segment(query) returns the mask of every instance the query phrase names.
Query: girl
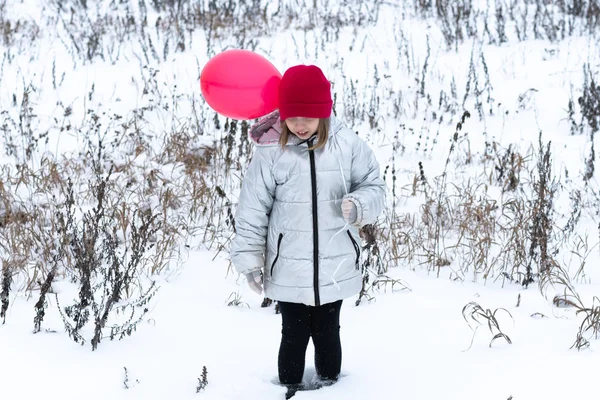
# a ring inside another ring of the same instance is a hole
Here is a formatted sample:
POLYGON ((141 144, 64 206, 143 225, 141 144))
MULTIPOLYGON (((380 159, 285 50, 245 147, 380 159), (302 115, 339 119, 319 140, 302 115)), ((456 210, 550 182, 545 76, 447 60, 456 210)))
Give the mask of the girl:
POLYGON ((317 385, 327 385, 336 381, 340 372, 342 355, 339 331, 339 316, 343 299, 359 294, 362 286, 362 277, 359 265, 360 252, 358 228, 375 220, 384 206, 385 188, 375 156, 365 142, 331 115, 332 103, 330 84, 317 66, 298 65, 287 70, 282 77, 279 90, 279 110, 262 119, 249 132, 257 148, 244 178, 236 214, 236 235, 232 242, 231 259, 237 271, 245 275, 251 288, 261 295, 264 283, 265 296, 279 302, 282 318, 282 335, 278 361, 279 381, 288 387, 287 400, 301 388, 305 364, 305 354, 310 336, 314 344, 317 385))

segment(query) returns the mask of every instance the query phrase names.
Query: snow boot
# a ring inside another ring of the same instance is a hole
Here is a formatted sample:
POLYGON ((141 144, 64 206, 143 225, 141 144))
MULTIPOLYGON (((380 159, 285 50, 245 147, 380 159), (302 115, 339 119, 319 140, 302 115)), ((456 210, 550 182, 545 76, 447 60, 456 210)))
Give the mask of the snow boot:
POLYGON ((337 382, 336 380, 319 380, 314 383, 314 388, 315 390, 318 389, 325 387, 331 386, 337 382))
POLYGON ((325 387, 331 386, 336 383, 338 379, 326 379, 322 378, 317 375, 315 375, 312 380, 311 385, 312 383, 313 390, 317 390, 322 388, 325 387))
POLYGON ((292 399, 291 398, 295 395, 297 391, 302 390, 302 384, 290 384, 285 386, 287 387, 286 400, 292 399))

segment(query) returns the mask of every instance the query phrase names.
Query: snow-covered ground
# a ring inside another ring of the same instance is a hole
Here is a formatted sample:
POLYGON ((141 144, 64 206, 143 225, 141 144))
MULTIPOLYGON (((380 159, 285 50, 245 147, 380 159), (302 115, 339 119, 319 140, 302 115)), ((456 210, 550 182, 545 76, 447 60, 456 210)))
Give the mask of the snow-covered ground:
MULTIPOLYGON (((430 185, 447 169, 449 192, 459 195, 470 179, 477 195, 502 201, 518 195, 503 191, 496 180, 491 143, 505 150, 511 144, 526 160, 518 191, 530 200, 541 131, 543 144, 551 142, 552 174, 559 183, 554 201, 556 232, 562 231, 571 215, 572 194, 581 191, 581 217, 572 236, 563 242, 556 256, 587 308, 600 291, 600 253, 598 245, 597 173, 583 181, 594 138, 586 124, 584 133, 572 135, 568 114, 569 98, 575 103, 574 121, 582 121, 578 102, 584 83, 584 63, 597 80, 600 65, 598 37, 573 35, 563 40, 516 40, 512 24, 507 22, 508 42, 499 45, 469 38, 449 51, 434 17, 412 18, 400 1, 382 3, 376 23, 349 24, 337 30, 326 30, 307 0, 300 23, 252 39, 247 46, 270 59, 280 71, 299 63, 317 63, 333 83, 337 114, 370 142, 384 168, 396 169, 396 214, 386 211, 386 219, 413 215, 422 228, 423 191, 412 194, 421 163, 430 185), (472 113, 453 142, 456 125, 465 108, 472 113), (375 111, 375 126, 369 127, 368 116, 371 105, 375 111), (477 112, 476 102, 482 102, 483 116, 477 112), (584 260, 586 274, 577 273, 584 260), (316 27, 301 28, 310 20, 316 27)), ((598 342, 589 336, 591 346, 579 351, 572 347, 584 316, 571 307, 555 307, 551 299, 565 287, 551 287, 543 297, 536 282, 527 288, 497 276, 486 279, 470 270, 459 249, 450 248, 456 237, 448 235, 441 241, 451 262, 438 273, 423 262, 424 254, 401 258, 388 265, 388 276, 406 283, 409 290, 395 290, 389 285, 371 293, 375 298, 356 307, 354 298, 345 301, 341 317, 343 354, 342 379, 332 387, 297 393, 297 400, 329 398, 504 400, 598 399, 595 386, 598 342), (471 301, 494 314, 504 338, 481 317, 477 321, 467 318, 471 301)), ((136 332, 120 341, 103 340, 96 351, 73 342, 65 331, 55 296, 50 294, 41 333, 33 334, 34 306, 40 290, 23 291, 28 276, 16 273, 5 323, 0 326, 0 398, 5 399, 226 399, 282 399, 286 390, 277 384, 277 356, 282 322, 273 305, 267 307, 230 268, 226 250, 207 250, 201 234, 182 234, 181 255, 154 278, 160 287, 136 332), (203 367, 207 369, 208 386, 196 393, 203 367)), ((0 107, 5 125, 0 141, 4 149, 19 129, 8 120, 19 121, 27 86, 35 135, 48 132, 38 143, 34 156, 27 159, 24 151, 0 156, 6 170, 23 161, 33 170, 44 166, 44 156, 75 158, 102 135, 111 160, 122 164, 133 163, 140 172, 160 169, 166 181, 184 187, 186 176, 171 163, 162 165, 157 157, 172 131, 204 132, 194 138, 194 145, 211 144, 228 133, 215 128, 212 114, 201 98, 198 76, 211 54, 236 46, 239 36, 219 35, 208 44, 206 31, 187 32, 186 52, 173 53, 173 42, 165 52, 165 38, 149 28, 145 34, 153 39, 160 57, 145 57, 149 42, 125 37, 115 49, 109 34, 102 45, 110 56, 85 61, 73 55, 72 29, 56 17, 56 1, 0 2, 3 20, 33 21, 42 28, 31 45, 2 42, 4 56, 0 70, 0 107), (131 111, 144 109, 140 142, 127 140, 119 115, 131 122, 131 111), (154 152, 120 144, 156 146, 154 152)), ((62 307, 77 297, 77 286, 60 277, 53 285, 62 307)), ((19 194, 22 199, 40 199, 29 185, 0 181, 0 188, 19 194)), ((140 2, 123 2, 122 8, 106 0, 104 12, 138 15, 140 2)), ((306 381, 314 374, 313 351, 308 345, 306 381)), ((148 26, 155 27, 158 16, 148 4, 148 26)), ((0 243, 0 258, 7 261, 13 256, 0 243)), ((72 176, 83 188, 90 176, 72 176)), ((13 138, 21 149, 28 136, 13 138)), ((338 2, 326 2, 334 16, 338 2)), ((81 333, 89 338, 92 329, 86 326, 81 333)), ((357 1, 343 7, 350 14, 357 1)), ((368 4, 361 12, 371 15, 368 4)))
MULTIPOLYGON (((597 395, 585 382, 594 382, 598 355, 593 351, 569 351, 577 327, 572 312, 554 308, 534 290, 492 288, 472 283, 457 283, 395 268, 393 275, 410 282, 411 292, 379 294, 376 301, 357 307, 347 301, 342 309, 341 330, 343 345, 342 378, 335 386, 297 394, 298 399, 344 398, 477 399, 554 399, 568 398, 593 399, 597 395), (492 336, 486 326, 481 326, 473 336, 460 311, 472 300, 492 311, 503 306, 512 316, 501 310, 496 313, 501 329, 511 338, 511 345, 499 338, 488 348, 492 336)), ((211 261, 211 254, 192 253, 181 274, 163 283, 147 321, 129 338, 122 341, 102 343, 96 352, 73 343, 62 330, 62 321, 54 316, 44 325, 57 333, 31 334, 31 304, 21 297, 15 302, 1 331, 0 351, 6 361, 2 371, 2 398, 27 399, 42 397, 54 399, 162 399, 166 398, 251 399, 281 399, 286 391, 277 384, 277 355, 280 336, 280 315, 275 314, 273 307, 260 308, 260 298, 232 277, 225 278, 226 260, 211 261), (197 381, 203 366, 207 366, 209 384, 203 392, 196 394, 197 381), (227 295, 239 291, 245 304, 235 307, 227 307, 227 295)), ((306 381, 314 373, 313 352, 310 344, 307 356, 306 381)))

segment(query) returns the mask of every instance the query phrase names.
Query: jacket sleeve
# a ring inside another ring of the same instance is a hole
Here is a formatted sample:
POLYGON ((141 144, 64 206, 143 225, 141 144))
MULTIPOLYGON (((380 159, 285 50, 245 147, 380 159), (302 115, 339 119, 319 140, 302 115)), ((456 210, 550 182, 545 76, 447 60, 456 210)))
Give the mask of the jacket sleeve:
POLYGON ((380 166, 373 152, 368 145, 363 139, 356 137, 353 142, 352 149, 351 183, 350 193, 344 197, 349 199, 356 205, 357 211, 357 218, 353 225, 360 227, 374 222, 383 210, 386 196, 386 187, 385 183, 380 176, 380 166))
POLYGON ((271 168, 272 164, 269 160, 267 149, 257 147, 244 177, 240 194, 239 201, 235 215, 236 235, 232 241, 230 253, 233 265, 240 274, 246 274, 263 268, 264 264, 269 216, 273 204, 275 191, 275 182, 271 168))

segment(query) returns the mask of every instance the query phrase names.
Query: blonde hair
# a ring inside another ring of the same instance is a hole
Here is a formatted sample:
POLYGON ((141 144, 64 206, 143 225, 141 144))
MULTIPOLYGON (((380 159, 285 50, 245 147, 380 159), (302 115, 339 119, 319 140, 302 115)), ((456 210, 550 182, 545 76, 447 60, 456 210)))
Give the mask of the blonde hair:
MULTIPOLYGON (((330 127, 330 118, 320 118, 317 130, 317 142, 314 146, 309 148, 309 150, 313 150, 324 147, 328 139, 330 127)), ((293 134, 289 129, 284 119, 281 124, 281 132, 279 140, 279 143, 284 150, 288 142, 290 134, 293 134)))

